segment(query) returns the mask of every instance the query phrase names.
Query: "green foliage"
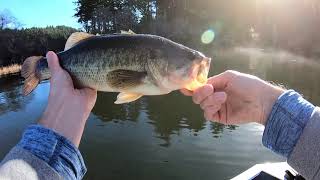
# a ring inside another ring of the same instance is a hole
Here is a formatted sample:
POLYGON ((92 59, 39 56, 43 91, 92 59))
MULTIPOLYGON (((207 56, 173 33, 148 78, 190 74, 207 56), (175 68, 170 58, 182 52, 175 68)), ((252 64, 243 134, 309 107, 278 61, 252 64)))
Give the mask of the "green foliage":
POLYGON ((135 13, 140 3, 139 1, 129 0, 120 0, 122 1, 114 0, 101 0, 97 1, 93 0, 78 0, 76 3, 78 7, 75 16, 79 18, 78 22, 82 23, 84 27, 87 32, 96 33, 105 33, 116 32, 120 30, 125 28, 129 28, 134 29, 136 24, 138 23, 138 17, 135 13))
POLYGON ((63 50, 66 40, 70 34, 76 31, 76 29, 64 26, 56 26, 58 27, 35 28, 16 30, 18 29, 0 29, 0 66, 5 66, 11 64, 21 64, 26 57, 37 55, 44 55, 47 51, 52 50, 58 52, 63 50))

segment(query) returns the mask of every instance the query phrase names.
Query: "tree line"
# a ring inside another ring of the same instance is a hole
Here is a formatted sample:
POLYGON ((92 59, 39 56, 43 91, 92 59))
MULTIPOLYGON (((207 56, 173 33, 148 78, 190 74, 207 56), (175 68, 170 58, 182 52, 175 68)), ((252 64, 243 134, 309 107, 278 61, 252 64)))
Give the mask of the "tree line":
POLYGON ((13 64, 22 64, 23 60, 29 56, 40 55, 44 55, 47 51, 51 50, 56 51, 62 51, 64 47, 66 40, 72 32, 78 31, 76 29, 64 26, 58 26, 56 27, 37 28, 21 29, 11 29, 7 28, 3 29, 0 29, 0 66, 7 66, 13 64))

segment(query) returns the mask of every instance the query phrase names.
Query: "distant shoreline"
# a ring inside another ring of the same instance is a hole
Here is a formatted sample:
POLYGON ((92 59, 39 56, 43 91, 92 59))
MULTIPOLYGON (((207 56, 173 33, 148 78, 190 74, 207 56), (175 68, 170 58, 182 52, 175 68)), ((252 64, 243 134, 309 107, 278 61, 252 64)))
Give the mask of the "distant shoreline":
POLYGON ((0 77, 3 76, 14 74, 19 73, 21 70, 21 65, 17 64, 12 64, 12 65, 0 67, 0 77))

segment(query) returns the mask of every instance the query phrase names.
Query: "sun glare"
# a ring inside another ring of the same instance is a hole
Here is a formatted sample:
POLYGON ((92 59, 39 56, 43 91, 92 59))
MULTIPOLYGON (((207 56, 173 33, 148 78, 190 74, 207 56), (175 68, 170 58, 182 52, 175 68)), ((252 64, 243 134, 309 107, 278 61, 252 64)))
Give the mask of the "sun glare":
POLYGON ((209 44, 210 43, 214 40, 215 36, 215 34, 213 30, 208 30, 204 32, 201 37, 201 42, 205 44, 209 44))
POLYGON ((291 0, 256 0, 256 2, 261 3, 263 3, 265 5, 273 5, 271 6, 278 5, 276 6, 280 5, 284 5, 289 3, 293 1, 291 0))
MULTIPOLYGON (((273 4, 277 1, 273 0, 256 0, 257 2, 261 2, 265 4, 273 4)), ((280 1, 281 1, 282 0, 280 0, 280 1)))

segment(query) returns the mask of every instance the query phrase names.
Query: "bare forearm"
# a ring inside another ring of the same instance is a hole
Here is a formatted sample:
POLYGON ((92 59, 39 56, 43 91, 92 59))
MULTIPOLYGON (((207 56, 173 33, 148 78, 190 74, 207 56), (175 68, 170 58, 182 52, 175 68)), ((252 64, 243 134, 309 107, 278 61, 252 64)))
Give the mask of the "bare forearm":
MULTIPOLYGON (((86 112, 86 110, 84 109, 76 109, 77 107, 79 108, 76 104, 81 102, 75 102, 74 106, 73 103, 66 106, 67 105, 63 103, 61 104, 55 104, 47 108, 42 117, 39 121, 38 123, 48 128, 52 129, 68 139, 72 142, 74 143, 74 145, 78 147, 83 133, 84 128, 90 112, 86 112)), ((55 101, 58 102, 64 102, 62 101, 55 101)))

